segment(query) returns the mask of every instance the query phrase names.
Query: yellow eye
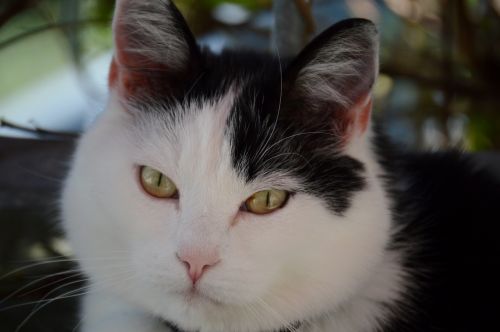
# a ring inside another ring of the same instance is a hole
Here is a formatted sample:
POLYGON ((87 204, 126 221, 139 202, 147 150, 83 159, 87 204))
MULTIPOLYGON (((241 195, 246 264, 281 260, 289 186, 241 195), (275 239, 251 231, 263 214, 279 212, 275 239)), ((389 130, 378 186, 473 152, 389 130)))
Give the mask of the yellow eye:
POLYGON ((257 214, 266 214, 274 211, 279 208, 283 207, 287 200, 289 195, 286 191, 274 189, 270 189, 268 190, 260 191, 255 193, 245 201, 244 206, 247 211, 257 214))
POLYGON ((141 184, 145 191, 149 194, 155 197, 162 198, 175 198, 177 195, 177 190, 176 186, 171 179, 157 170, 148 166, 142 166, 140 170, 140 178, 141 184))

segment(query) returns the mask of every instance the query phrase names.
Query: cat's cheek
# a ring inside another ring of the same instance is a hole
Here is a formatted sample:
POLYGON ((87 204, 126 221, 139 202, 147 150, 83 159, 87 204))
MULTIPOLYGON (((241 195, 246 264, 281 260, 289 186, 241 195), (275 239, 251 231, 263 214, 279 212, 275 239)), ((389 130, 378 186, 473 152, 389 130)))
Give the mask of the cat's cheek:
POLYGON ((226 256, 224 261, 219 268, 215 268, 211 271, 208 271, 198 285, 200 291, 211 299, 215 299, 226 305, 246 305, 257 301, 270 289, 273 282, 277 280, 278 270, 262 264, 257 257, 246 257, 238 255, 231 255, 231 257, 226 256))
POLYGON ((240 290, 243 300, 251 303, 252 299, 260 298, 269 303, 273 303, 275 308, 285 307, 285 303, 280 303, 281 298, 290 303, 296 303, 304 313, 309 308, 320 307, 326 304, 334 305, 349 297, 352 291, 356 289, 368 272, 366 267, 371 265, 376 261, 380 248, 377 242, 364 241, 363 246, 359 243, 365 232, 378 233, 378 229, 363 230, 367 227, 361 219, 352 220, 338 216, 328 209, 316 198, 299 195, 283 211, 267 218, 249 218, 235 227, 233 240, 230 246, 235 261, 228 263, 236 265, 243 261, 248 271, 259 271, 259 273, 249 273, 241 277, 240 290), (256 287, 252 289, 246 287, 247 283, 256 287), (345 259, 348 254, 353 260, 345 259), (353 275, 360 278, 352 278, 353 275))
MULTIPOLYGON (((224 269, 214 269, 213 273, 206 276, 207 285, 217 285, 219 280, 230 281, 228 289, 232 292, 225 292, 228 296, 227 302, 238 304, 250 303, 262 297, 273 288, 273 284, 281 282, 289 264, 295 255, 291 227, 294 221, 290 214, 293 210, 288 212, 284 210, 271 214, 258 216, 247 213, 243 214, 230 232, 227 246, 224 257, 223 265, 224 269)), ((209 293, 217 290, 210 289, 209 293)))
POLYGON ((155 238, 150 238, 149 242, 136 243, 133 249, 132 260, 132 265, 137 274, 139 280, 143 281, 144 286, 148 286, 154 288, 161 297, 162 293, 166 297, 169 293, 176 292, 182 292, 191 287, 185 268, 176 258, 174 241, 167 233, 163 236, 155 238))
MULTIPOLYGON (((190 285, 185 269, 175 258, 174 237, 177 221, 175 207, 162 205, 159 209, 156 202, 151 202, 151 210, 147 205, 138 216, 131 213, 130 218, 124 222, 123 228, 114 230, 123 234, 123 236, 128 238, 126 249, 130 256, 130 269, 134 279, 129 288, 123 289, 123 293, 146 292, 150 291, 158 296, 160 301, 168 297, 169 292, 183 290, 190 285)), ((135 211, 140 211, 140 207, 134 206, 135 211)))

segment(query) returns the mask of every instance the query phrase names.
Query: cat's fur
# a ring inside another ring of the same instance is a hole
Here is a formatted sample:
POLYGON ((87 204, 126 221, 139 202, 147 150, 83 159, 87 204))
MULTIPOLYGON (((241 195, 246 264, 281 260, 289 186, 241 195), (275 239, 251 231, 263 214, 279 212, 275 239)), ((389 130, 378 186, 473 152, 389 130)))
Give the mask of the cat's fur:
POLYGON ((218 56, 199 48, 179 12, 169 0, 120 0, 117 5, 114 22, 115 54, 110 73, 110 98, 106 111, 81 139, 63 193, 64 226, 84 272, 90 277, 90 291, 83 300, 82 332, 137 332, 186 331, 215 332, 308 331, 327 332, 420 331, 485 331, 499 313, 498 239, 499 186, 487 172, 478 170, 469 158, 455 153, 424 155, 402 154, 392 147, 371 123, 371 89, 378 71, 376 28, 366 20, 346 20, 330 28, 315 39, 292 61, 252 53, 225 51, 218 56), (256 215, 238 210, 242 202, 254 192, 273 187, 293 193, 285 207, 268 215, 256 215), (152 166, 170 177, 179 188, 179 199, 158 199, 147 195, 140 187, 137 169, 142 165, 152 166), (205 272, 194 289, 183 263, 175 256, 180 249, 200 255, 208 251, 216 251, 221 260, 205 272))

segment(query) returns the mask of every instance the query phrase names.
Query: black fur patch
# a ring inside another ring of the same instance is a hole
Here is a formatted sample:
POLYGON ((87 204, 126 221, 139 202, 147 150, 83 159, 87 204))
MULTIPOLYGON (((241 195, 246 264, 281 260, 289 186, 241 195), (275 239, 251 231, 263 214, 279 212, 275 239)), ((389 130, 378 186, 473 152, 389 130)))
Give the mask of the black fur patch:
POLYGON ((301 105, 301 113, 296 112, 298 104, 289 104, 280 89, 280 79, 279 64, 275 63, 274 69, 262 69, 252 75, 236 101, 228 122, 228 126, 232 144, 233 164, 246 181, 251 181, 259 176, 277 173, 288 173, 301 183, 303 192, 314 195, 324 200, 332 210, 341 215, 350 205, 350 199, 355 192, 364 189, 363 167, 359 161, 340 153, 341 138, 335 135, 331 125, 335 118, 318 118, 313 121, 314 115, 308 113, 307 105, 301 105))

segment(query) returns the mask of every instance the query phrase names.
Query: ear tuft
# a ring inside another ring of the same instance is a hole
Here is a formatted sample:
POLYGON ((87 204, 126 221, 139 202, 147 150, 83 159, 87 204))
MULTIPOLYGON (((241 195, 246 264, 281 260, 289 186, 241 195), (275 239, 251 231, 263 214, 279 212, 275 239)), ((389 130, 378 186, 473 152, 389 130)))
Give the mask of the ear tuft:
POLYGON ((378 36, 376 28, 372 22, 362 19, 349 19, 332 26, 317 37, 302 51, 291 65, 290 70, 293 82, 293 94, 301 96, 314 104, 327 104, 336 108, 348 109, 357 103, 369 93, 376 78, 378 70, 378 36))
POLYGON ((182 68, 186 66, 192 52, 197 50, 196 43, 185 22, 175 6, 169 0, 151 0, 147 1, 129 0, 118 0, 113 23, 117 61, 119 65, 131 68, 141 68, 152 63, 164 65, 171 69, 182 68))
POLYGON ((346 146, 354 136, 363 136, 369 126, 372 104, 371 90, 378 73, 378 36, 376 28, 372 22, 362 19, 350 19, 335 24, 317 37, 294 59, 285 72, 284 83, 287 106, 291 111, 292 116, 305 123, 320 127, 327 126, 329 130, 337 136, 342 145, 346 146))
POLYGON ((162 85, 168 85, 168 76, 172 81, 176 81, 189 78, 199 65, 200 53, 199 49, 194 38, 181 14, 171 1, 165 0, 117 0, 113 24, 113 28, 115 47, 115 55, 111 66, 109 78, 110 85, 114 86, 118 83, 119 90, 122 94, 129 95, 145 91, 150 92, 159 85, 155 81, 161 76, 163 80, 162 85))

